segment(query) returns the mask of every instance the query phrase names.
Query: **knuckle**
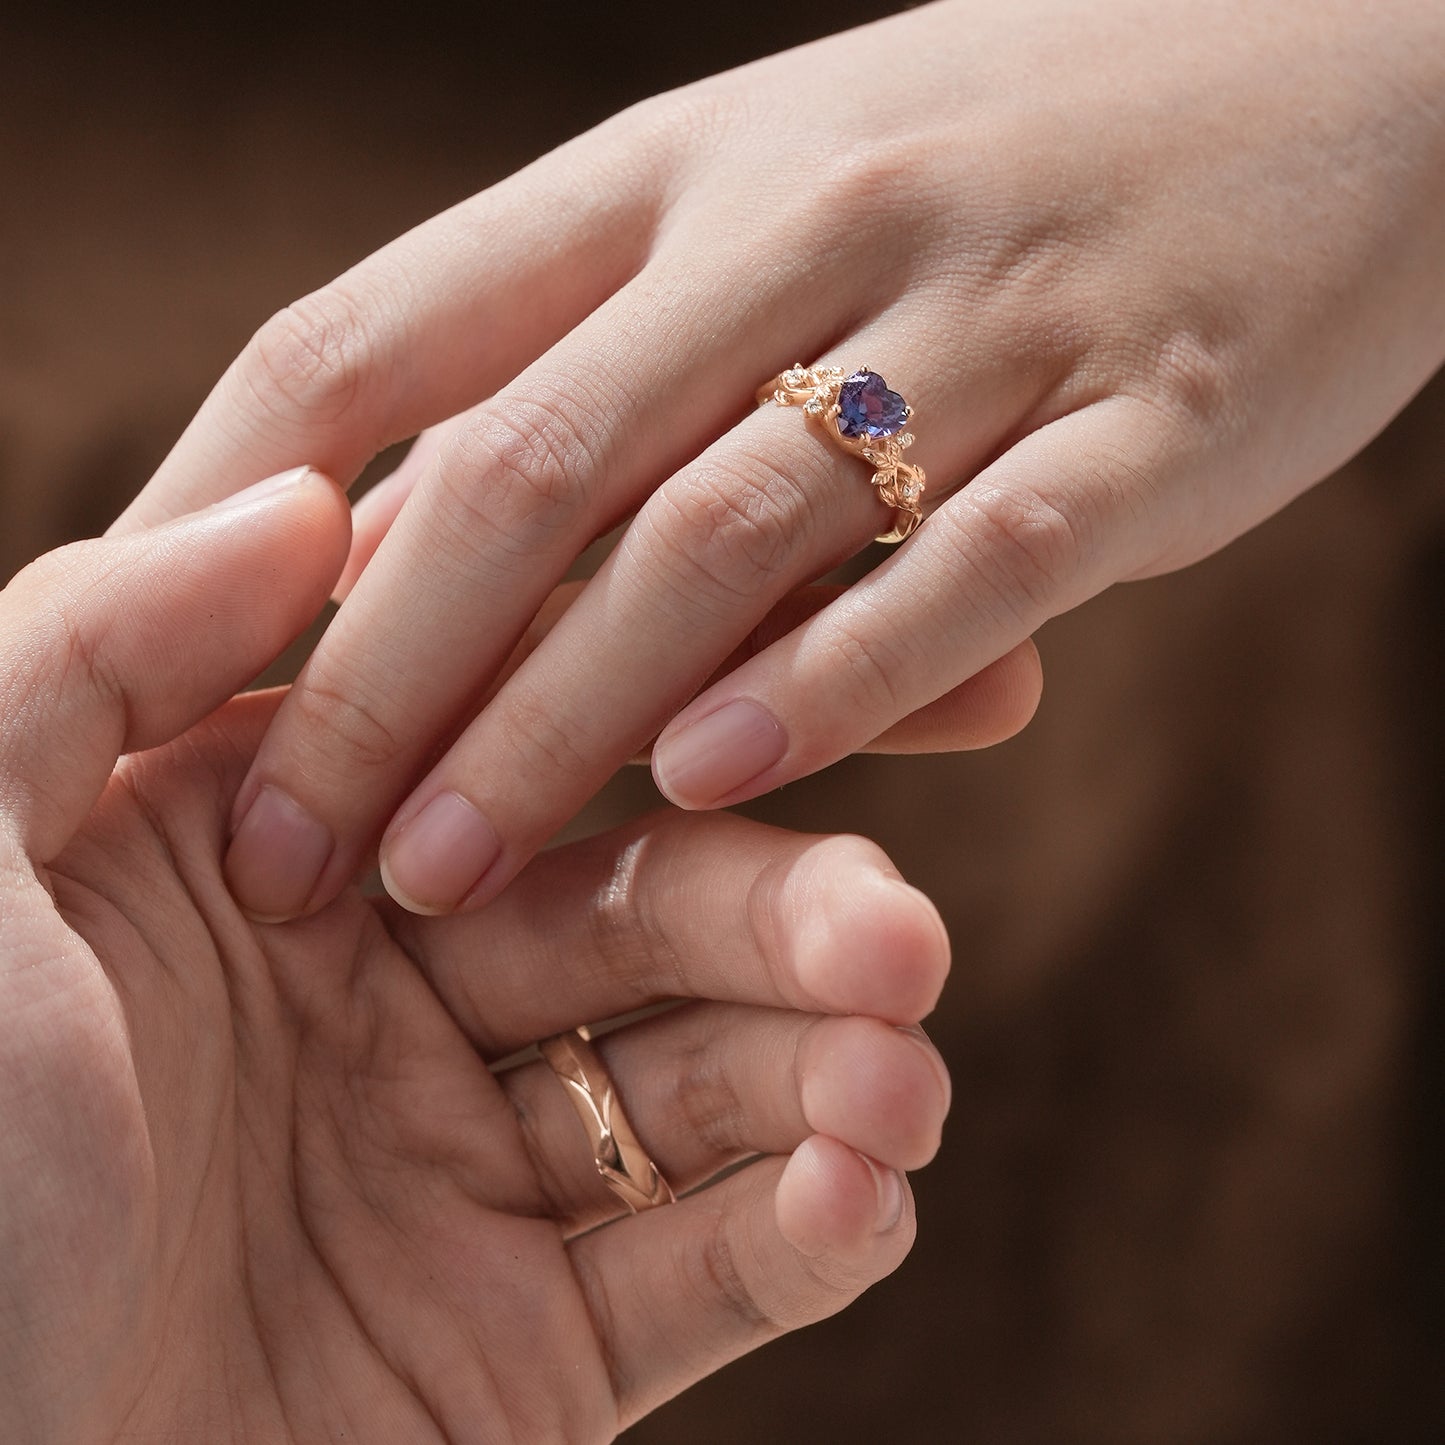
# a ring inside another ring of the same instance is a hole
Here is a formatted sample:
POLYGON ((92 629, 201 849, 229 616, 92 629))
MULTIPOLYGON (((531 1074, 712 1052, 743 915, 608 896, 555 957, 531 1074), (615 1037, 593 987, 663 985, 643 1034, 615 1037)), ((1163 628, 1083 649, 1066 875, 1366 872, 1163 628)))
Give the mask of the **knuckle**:
POLYGON ((293 686, 290 702, 295 711, 293 735, 312 740, 311 744, 325 760, 327 773, 343 778, 355 772, 372 773, 389 769, 403 753, 403 743, 397 732, 384 720, 375 705, 354 687, 343 687, 321 676, 293 686))
POLYGON ((714 463, 680 476, 656 495, 655 507, 646 511, 664 567, 707 597, 736 601, 754 599, 760 589, 789 573, 818 510, 808 485, 772 466, 714 463))
POLYGON ((508 730, 520 755, 523 772, 541 781, 547 789, 555 789, 559 780, 581 782, 589 780, 598 767, 580 743, 588 734, 565 713, 561 713, 544 699, 528 695, 519 691, 518 697, 508 699, 508 730))
POLYGON ((817 155, 804 176, 787 172, 766 182, 771 203, 766 221, 767 244, 791 287, 817 288, 854 273, 859 264, 891 266, 905 262, 905 249, 916 241, 913 225, 901 233, 893 220, 902 211, 918 217, 921 198, 908 192, 907 170, 871 144, 859 142, 845 148, 829 150, 817 155))
MULTIPOLYGON (((735 846, 744 848, 747 834, 759 826, 729 814, 699 815, 658 811, 623 829, 624 843, 614 831, 574 845, 594 868, 586 915, 597 968, 611 990, 622 985, 637 1006, 699 996, 699 959, 687 940, 696 933, 696 920, 682 902, 677 879, 700 847, 719 847, 718 839, 736 839, 735 846)), ((739 901, 759 949, 781 954, 784 946, 773 934, 787 938, 793 916, 772 902, 776 887, 764 888, 756 879, 739 901)), ((761 869, 759 878, 776 884, 786 868, 781 857, 761 869)))
MULTIPOLYGON (((894 219, 902 212, 917 218, 924 199, 920 193, 919 176, 927 166, 909 166, 911 145, 906 137, 891 136, 885 142, 867 134, 820 137, 813 163, 800 171, 788 168, 753 178, 754 186, 763 186, 770 201, 768 225, 779 257, 789 253, 784 247, 801 246, 811 269, 837 256, 854 260, 864 254, 876 257, 876 247, 883 247, 884 257, 899 254, 899 230, 894 219)), ((758 117, 756 125, 770 124, 770 117, 758 117)))
POLYGON ((847 148, 833 153, 821 161, 805 194, 810 207, 829 207, 835 228, 840 211, 849 225, 867 225, 870 230, 893 230, 890 218, 904 211, 916 214, 918 198, 915 192, 917 170, 901 163, 896 148, 869 140, 856 139, 847 148))
POLYGON ((789 1330, 829 1315, 857 1295, 866 1282, 857 1272, 832 1259, 795 1256, 796 1271, 768 1270, 750 1249, 743 1258, 733 1238, 727 1210, 719 1210, 690 1265, 695 1274, 690 1291, 711 1305, 720 1302, 729 1313, 752 1329, 789 1330))
POLYGON ((954 536, 967 562, 1001 596, 1034 617, 1052 615, 1066 604, 1081 568, 1085 547, 1082 529, 1073 510, 1026 485, 1011 481, 966 488, 958 497, 959 506, 954 517, 954 536))
POLYGON ((726 1211, 718 1210, 700 1249, 692 1256, 697 1275, 692 1292, 707 1306, 719 1301, 729 1314, 751 1328, 789 1329, 791 1322, 765 1306, 760 1296, 750 1285, 744 1273, 731 1237, 731 1222, 726 1211))
POLYGON ((659 898, 649 883, 652 845, 647 837, 634 839, 614 855, 606 835, 595 849, 605 868, 591 896, 587 913, 589 937, 601 974, 612 984, 623 984, 641 1005, 665 996, 681 997, 689 993, 685 965, 670 941, 664 909, 671 895, 659 898), (657 907, 659 900, 665 905, 661 914, 657 907))
POLYGON ((600 443, 599 427, 576 398, 534 396, 509 401, 505 413, 494 409, 453 436, 444 448, 438 477, 446 519, 473 537, 481 529, 521 551, 529 551, 587 507, 594 444, 600 443))
POLYGON ((600 133, 614 132, 632 153, 647 156, 651 165, 666 170, 682 168, 695 174, 697 168, 713 161, 750 123, 755 105, 748 90, 725 75, 707 79, 644 99, 615 116, 598 129, 600 133))
POLYGON ((257 332, 239 361, 240 369, 253 394, 268 411, 287 421, 336 423, 355 407, 367 378, 371 349, 366 320, 360 307, 344 292, 334 287, 307 296, 278 311, 257 332))
POLYGON ((904 675, 907 649, 894 624, 881 614, 871 609, 865 613, 866 627, 848 623, 841 625, 832 639, 833 652, 846 677, 846 694, 851 705, 865 710, 870 716, 885 717, 891 722, 905 711, 897 682, 904 675))
POLYGON ((1228 416, 1232 397, 1237 389, 1226 345, 1211 339, 1201 328, 1176 330, 1157 345, 1154 363, 1156 385, 1163 403, 1177 415, 1215 430, 1228 416))
POLYGON ((707 1030, 702 1035, 690 1041, 676 1061, 677 1093, 689 1132, 715 1154, 727 1155, 738 1149, 747 1135, 747 1111, 724 1059, 725 1043, 707 1030))
POLYGON ((968 238, 978 278, 994 297, 1009 294, 1021 296, 1028 305, 1036 305, 1041 296, 1062 296, 1061 280, 1078 272, 1080 218, 1070 206, 1054 197, 983 186, 968 238))
POLYGON ((86 685, 109 703, 124 703, 125 691, 108 660, 105 642, 108 626, 91 619, 80 619, 66 608, 57 612, 58 645, 56 655, 56 666, 62 679, 77 677, 85 679, 86 685))
POLYGON ((130 728, 126 692, 106 644, 112 625, 118 620, 115 606, 86 604, 86 577, 95 572, 95 549, 105 544, 90 541, 69 543, 28 563, 10 581, 3 593, 26 613, 28 644, 6 668, 8 679, 23 684, 31 696, 49 696, 77 679, 125 716, 127 733, 130 728))

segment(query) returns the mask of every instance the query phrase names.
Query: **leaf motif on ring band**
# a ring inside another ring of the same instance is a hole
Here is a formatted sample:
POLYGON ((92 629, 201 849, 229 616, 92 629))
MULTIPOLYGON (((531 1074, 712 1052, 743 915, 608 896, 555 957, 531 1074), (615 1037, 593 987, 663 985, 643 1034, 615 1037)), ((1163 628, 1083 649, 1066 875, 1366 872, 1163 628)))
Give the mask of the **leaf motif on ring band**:
POLYGON ((849 373, 838 367, 805 368, 799 363, 770 380, 756 393, 759 405, 801 406, 806 418, 818 425, 834 444, 859 457, 875 469, 871 480, 883 502, 894 510, 894 526, 875 540, 893 544, 907 539, 922 521, 921 498, 927 481, 922 468, 903 460, 903 451, 915 441, 912 433, 901 429, 914 413, 898 394, 888 390, 881 376, 865 367, 849 373), (845 404, 849 429, 844 428, 845 404))

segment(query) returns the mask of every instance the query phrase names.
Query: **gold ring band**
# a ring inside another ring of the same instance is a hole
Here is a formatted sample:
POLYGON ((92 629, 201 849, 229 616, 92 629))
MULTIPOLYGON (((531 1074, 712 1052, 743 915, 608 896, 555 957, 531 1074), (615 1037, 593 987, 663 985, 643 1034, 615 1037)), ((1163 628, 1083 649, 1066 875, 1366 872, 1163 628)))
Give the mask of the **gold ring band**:
POLYGON ((562 1084, 591 1142, 597 1170, 604 1182, 634 1213, 676 1201, 672 1190, 638 1140, 623 1111, 614 1084, 584 1029, 576 1029, 545 1039, 537 1047, 562 1084))
POLYGON ((884 502, 894 509, 894 526, 875 540, 895 544, 909 537, 922 520, 921 497, 927 480, 922 469, 903 460, 902 451, 915 440, 904 428, 913 411, 898 393, 888 390, 881 376, 865 367, 849 373, 840 368, 805 368, 797 364, 766 383, 756 394, 759 405, 799 406, 830 440, 874 467, 872 482, 884 502))

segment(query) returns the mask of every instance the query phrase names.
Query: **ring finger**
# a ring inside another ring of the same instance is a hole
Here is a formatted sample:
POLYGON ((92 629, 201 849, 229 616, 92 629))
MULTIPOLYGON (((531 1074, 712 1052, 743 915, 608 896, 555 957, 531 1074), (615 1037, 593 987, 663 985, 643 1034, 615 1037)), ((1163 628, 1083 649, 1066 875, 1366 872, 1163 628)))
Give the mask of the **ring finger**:
MULTIPOLYGON (((890 1026, 876 1019, 817 1015, 740 1005, 698 1003, 616 1029, 593 1044, 644 1148, 677 1194, 693 1189, 739 1159, 760 1154, 789 1154, 809 1136, 823 1133, 893 1169, 908 1170, 926 1165, 936 1151, 950 1096, 946 1066, 919 1028, 890 1026)), ((542 1206, 573 1233, 621 1213, 618 1200, 603 1182, 566 1091, 549 1066, 539 1060, 505 1071, 498 1077, 520 1119, 543 1193, 542 1206)))

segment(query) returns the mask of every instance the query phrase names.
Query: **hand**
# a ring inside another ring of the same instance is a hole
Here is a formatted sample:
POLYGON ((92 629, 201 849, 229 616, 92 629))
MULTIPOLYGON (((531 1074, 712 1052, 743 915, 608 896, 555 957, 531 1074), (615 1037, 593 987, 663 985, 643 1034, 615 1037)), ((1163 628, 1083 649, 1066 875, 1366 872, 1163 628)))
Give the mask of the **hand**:
MULTIPOLYGON (((422 912, 485 903, 609 773, 661 731, 652 764, 663 791, 688 808, 726 804, 773 788, 879 739, 940 698, 987 699, 996 731, 966 726, 959 741, 986 742, 1028 718, 1039 683, 1025 640, 1044 621, 1115 582, 1184 566, 1223 545, 1331 470, 1381 428, 1445 355, 1445 10, 1434 0, 1296 0, 1286 3, 1049 0, 1006 6, 957 0, 833 38, 641 105, 402 239, 263 326, 128 517, 146 525, 280 465, 309 459, 349 477, 383 444, 450 419, 362 510, 352 592, 272 729, 241 792, 228 874, 240 899, 260 914, 300 914, 331 899, 377 843, 392 894, 422 912), (890 522, 863 463, 832 446, 794 410, 752 407, 754 389, 792 362, 874 367, 911 402, 932 513, 920 532, 874 572, 744 661, 735 649, 800 587, 890 522), (494 686, 512 646, 584 545, 635 512, 624 537, 582 596, 505 684, 494 686)), ((905 746, 950 742, 926 722, 905 746)))
POLYGON ((34 563, 0 595, 0 915, 0 1440, 79 1444, 120 1439, 599 1441, 692 1380, 778 1333, 836 1310, 903 1259, 915 1229, 905 1169, 932 1155, 947 1100, 947 1074, 914 1022, 931 1006, 948 964, 936 912, 862 839, 802 839, 727 817, 664 817, 539 858, 489 911, 465 918, 425 921, 347 890, 322 914, 280 929, 246 921, 220 875, 227 810, 279 699, 262 693, 224 700, 308 622, 344 563, 348 512, 340 491, 312 472, 266 494, 129 537, 79 544, 34 563), (634 1125, 676 1188, 691 1188, 742 1155, 765 1157, 677 1204, 619 1220, 560 1084, 542 1063, 487 1069, 533 1039, 666 997, 693 1001, 610 1034, 599 1045, 634 1125))

